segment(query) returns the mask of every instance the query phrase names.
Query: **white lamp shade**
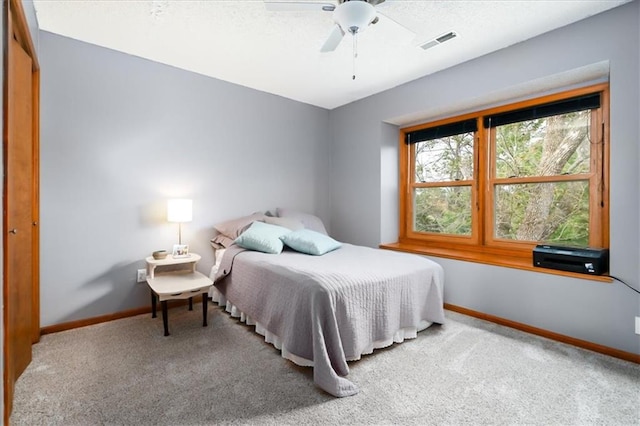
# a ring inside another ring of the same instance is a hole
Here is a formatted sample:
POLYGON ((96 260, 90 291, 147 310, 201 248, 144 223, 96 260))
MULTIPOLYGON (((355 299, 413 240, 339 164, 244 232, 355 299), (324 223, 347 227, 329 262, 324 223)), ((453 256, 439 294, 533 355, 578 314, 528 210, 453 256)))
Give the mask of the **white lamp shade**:
POLYGON ((168 222, 177 222, 179 223, 192 221, 192 199, 169 199, 167 205, 167 218, 168 222))

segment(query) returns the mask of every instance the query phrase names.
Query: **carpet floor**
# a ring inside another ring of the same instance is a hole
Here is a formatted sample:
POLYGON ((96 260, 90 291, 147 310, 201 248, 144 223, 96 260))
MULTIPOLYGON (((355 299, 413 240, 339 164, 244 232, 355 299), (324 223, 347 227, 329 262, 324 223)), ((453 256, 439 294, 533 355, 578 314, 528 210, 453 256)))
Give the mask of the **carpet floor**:
POLYGON ((40 343, 33 346, 33 360, 16 384, 11 425, 93 425, 334 424, 338 425, 392 424, 443 425, 473 424, 546 425, 640 425, 640 365, 577 348, 448 311, 446 324, 422 331, 417 338, 378 351, 350 364, 349 379, 358 385, 361 393, 347 398, 336 399, 314 386, 311 368, 298 367, 285 359, 260 336, 215 305, 209 307, 209 327, 201 326, 201 307, 198 303, 191 312, 183 306, 169 310, 171 336, 163 337, 161 319, 142 315, 43 336, 40 343))

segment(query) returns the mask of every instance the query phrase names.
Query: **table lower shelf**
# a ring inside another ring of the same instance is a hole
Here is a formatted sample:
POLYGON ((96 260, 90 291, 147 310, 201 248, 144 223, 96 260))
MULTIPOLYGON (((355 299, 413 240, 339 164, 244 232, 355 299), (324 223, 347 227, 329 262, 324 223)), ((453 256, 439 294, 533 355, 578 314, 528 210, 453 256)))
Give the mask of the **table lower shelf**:
POLYGON ((168 312, 167 301, 177 299, 189 299, 189 309, 192 310, 192 297, 202 294, 203 318, 203 327, 207 327, 208 297, 209 290, 213 282, 207 277, 199 272, 185 271, 187 272, 177 271, 158 275, 147 279, 151 294, 152 310, 152 318, 156 318, 156 310, 157 300, 161 301, 164 331, 164 337, 170 334, 168 328, 168 312))

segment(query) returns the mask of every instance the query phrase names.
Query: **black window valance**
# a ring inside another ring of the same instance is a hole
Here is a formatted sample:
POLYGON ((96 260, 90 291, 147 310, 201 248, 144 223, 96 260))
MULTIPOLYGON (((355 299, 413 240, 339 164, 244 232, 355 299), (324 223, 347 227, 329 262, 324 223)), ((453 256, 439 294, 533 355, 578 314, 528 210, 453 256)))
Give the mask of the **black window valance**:
POLYGON ((405 136, 405 144, 411 144, 427 141, 470 132, 477 132, 477 122, 476 118, 462 121, 424 129, 422 129, 407 133, 405 136))
POLYGON ((599 108, 601 103, 600 97, 600 93, 595 93, 581 96, 522 109, 488 116, 484 117, 484 127, 489 128, 524 121, 585 110, 599 108))

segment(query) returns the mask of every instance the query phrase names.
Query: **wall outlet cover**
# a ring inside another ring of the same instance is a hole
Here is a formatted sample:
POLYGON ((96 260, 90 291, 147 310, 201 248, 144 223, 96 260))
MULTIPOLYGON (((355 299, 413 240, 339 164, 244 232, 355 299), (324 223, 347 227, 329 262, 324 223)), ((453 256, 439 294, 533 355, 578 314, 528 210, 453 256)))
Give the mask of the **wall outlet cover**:
POLYGON ((146 274, 146 270, 144 269, 138 269, 137 272, 137 281, 138 283, 145 282, 147 277, 146 274))
POLYGON ((639 335, 640 335, 640 317, 636 316, 635 319, 635 333, 639 335))

